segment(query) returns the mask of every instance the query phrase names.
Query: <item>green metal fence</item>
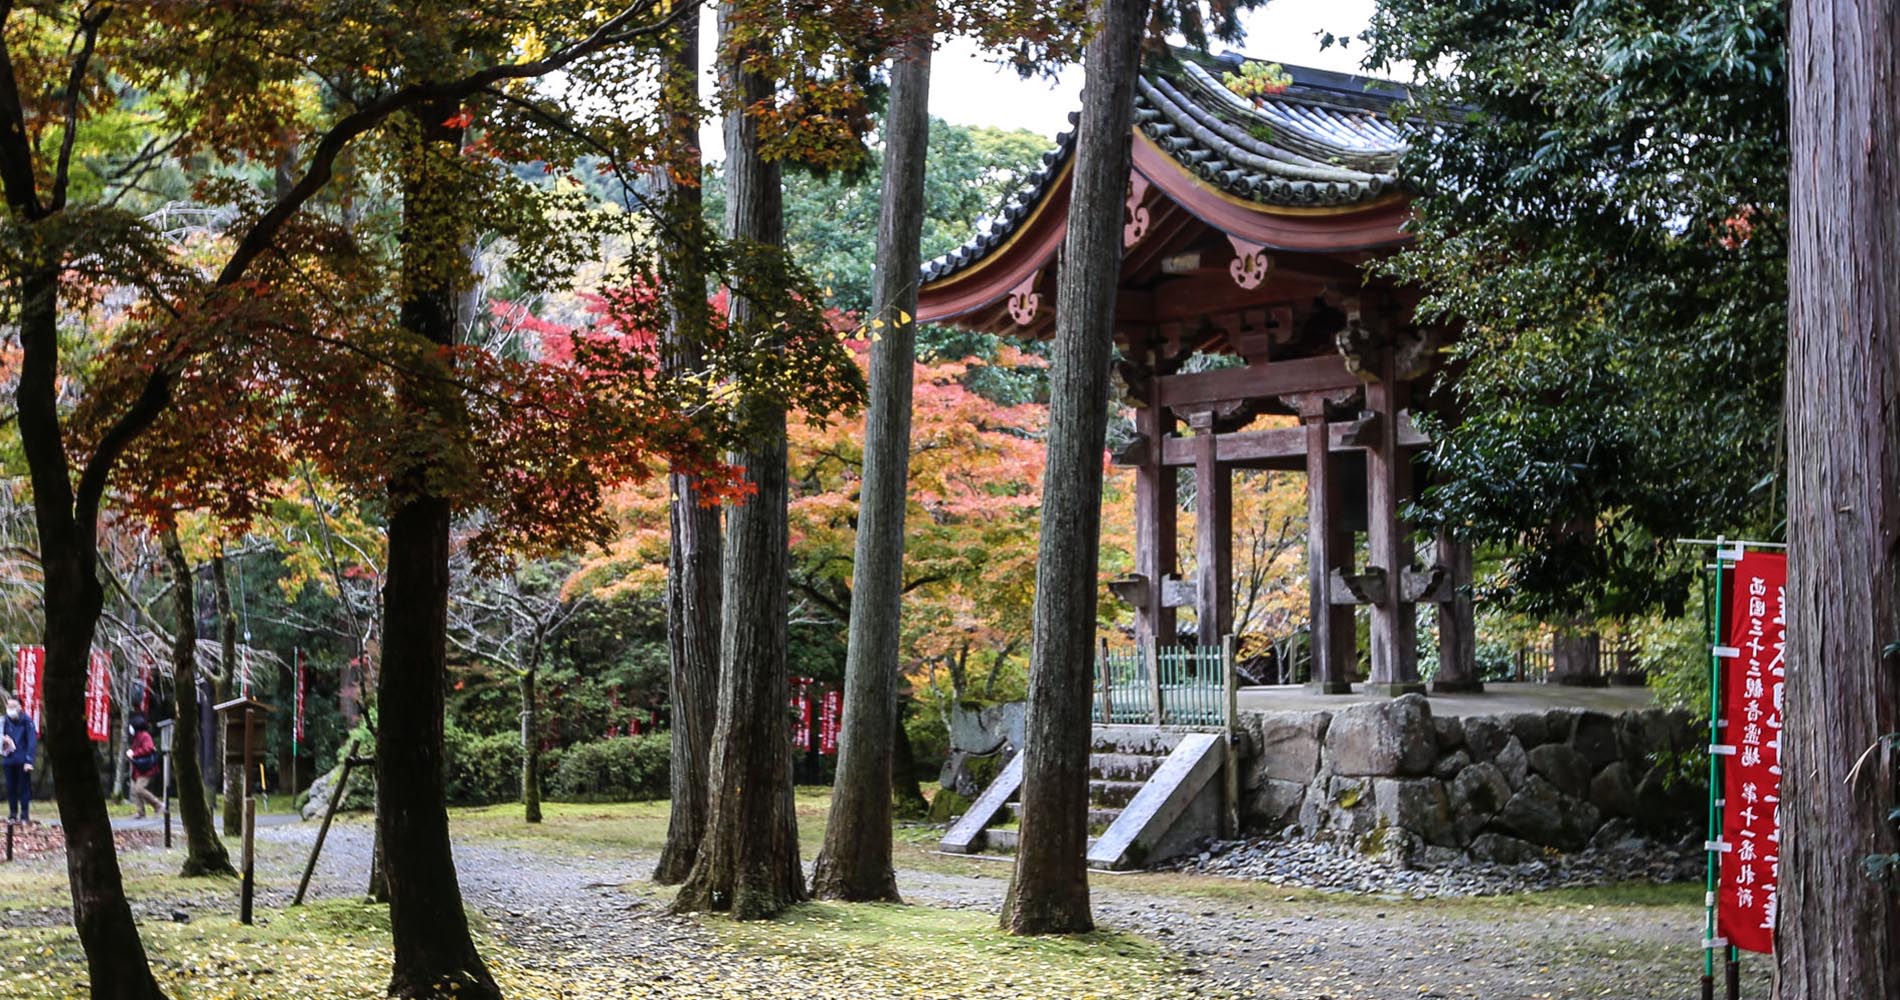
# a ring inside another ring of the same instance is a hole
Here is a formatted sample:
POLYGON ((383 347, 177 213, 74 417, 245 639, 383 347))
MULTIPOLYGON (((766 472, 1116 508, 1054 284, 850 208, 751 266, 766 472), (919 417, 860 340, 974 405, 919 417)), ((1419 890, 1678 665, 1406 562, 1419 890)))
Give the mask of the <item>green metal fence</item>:
POLYGON ((1096 692, 1091 718, 1098 723, 1217 727, 1231 724, 1233 670, 1225 645, 1185 645, 1161 646, 1145 650, 1138 647, 1111 648, 1106 642, 1101 645, 1096 666, 1096 692))

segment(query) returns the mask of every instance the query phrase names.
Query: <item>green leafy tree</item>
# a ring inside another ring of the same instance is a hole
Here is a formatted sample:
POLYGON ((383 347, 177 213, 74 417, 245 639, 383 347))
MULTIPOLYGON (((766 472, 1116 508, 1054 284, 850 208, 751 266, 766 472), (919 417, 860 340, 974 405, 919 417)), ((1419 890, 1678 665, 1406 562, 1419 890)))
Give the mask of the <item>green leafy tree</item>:
POLYGON ((1415 66, 1409 112, 1419 124, 1403 171, 1417 188, 1413 245, 1377 268, 1423 290, 1417 318, 1453 335, 1449 388, 1440 387, 1424 515, 1512 551, 1498 580, 1524 611, 1623 615, 1659 606, 1679 611, 1694 567, 1669 541, 1691 533, 1777 531, 1788 203, 1784 6, 1768 0, 1712 5, 1683 0, 1486 0, 1452 6, 1420 0, 1382 0, 1365 38, 1369 71, 1415 66))

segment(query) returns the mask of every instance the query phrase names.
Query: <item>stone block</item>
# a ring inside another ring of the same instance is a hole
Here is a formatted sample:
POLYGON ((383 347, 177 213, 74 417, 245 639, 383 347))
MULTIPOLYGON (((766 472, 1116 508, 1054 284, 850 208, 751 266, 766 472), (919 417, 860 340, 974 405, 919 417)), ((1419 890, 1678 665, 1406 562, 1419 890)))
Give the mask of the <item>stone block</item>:
POLYGON ((1447 787, 1456 838, 1462 843, 1467 843, 1509 802, 1513 789, 1495 763, 1483 762, 1466 767, 1447 787))
POLYGON ((1521 743, 1514 735, 1507 742, 1504 747, 1498 754, 1494 762, 1512 789, 1516 790, 1522 786, 1529 772, 1527 755, 1521 743))
POLYGON ((1553 785, 1537 775, 1531 775, 1506 804, 1495 821, 1520 837, 1533 843, 1568 851, 1583 848, 1599 825, 1599 815, 1595 806, 1563 794, 1553 785))
POLYGON ((1266 779, 1304 784, 1311 781, 1319 771, 1321 745, 1329 726, 1330 714, 1322 712, 1266 712, 1249 715, 1247 724, 1255 750, 1253 769, 1266 779))
POLYGON ((959 704, 952 707, 950 725, 951 749, 979 756, 994 754, 1006 748, 1023 747, 1026 706, 1025 702, 1011 702, 977 707, 959 704))
POLYGON ((1434 717, 1432 721, 1438 750, 1442 754, 1450 753, 1463 747, 1465 742, 1464 728, 1460 720, 1454 717, 1434 717))
POLYGON ((1373 780, 1374 817, 1377 824, 1407 831, 1432 844, 1451 846, 1457 842, 1448 798, 1443 783, 1434 778, 1414 778, 1402 779, 1378 778, 1373 780))
POLYGON ((1570 733, 1569 745, 1587 760, 1592 770, 1601 769, 1622 756, 1618 740, 1616 719, 1606 713, 1595 711, 1579 712, 1570 733))
POLYGON ((1333 773, 1344 776, 1413 776, 1426 774, 1437 757, 1437 742, 1428 701, 1415 693, 1387 701, 1353 705, 1334 714, 1327 729, 1325 743, 1333 773))
POLYGON ((1652 762, 1652 754, 1666 753, 1672 749, 1672 727, 1667 714, 1655 710, 1624 713, 1616 717, 1615 729, 1618 757, 1639 774, 1652 762))
MULTIPOLYGON (((1565 743, 1569 741, 1576 721, 1580 714, 1580 710, 1573 707, 1560 707, 1545 711, 1545 730, 1544 743, 1565 743)), ((1527 749, 1532 745, 1526 743, 1527 749)))
POLYGON ((1623 761, 1615 761, 1597 773, 1590 783, 1589 800, 1605 817, 1633 817, 1638 811, 1636 782, 1632 780, 1630 765, 1623 761))
POLYGON ((1486 832, 1475 837, 1466 852, 1473 861, 1512 865, 1543 859, 1545 852, 1540 847, 1517 838, 1493 832, 1486 832))
POLYGON ((1325 780, 1322 792, 1318 782, 1310 786, 1300 811, 1300 827, 1309 836, 1354 841, 1374 827, 1371 779, 1334 776, 1325 780))
POLYGON ((1526 712, 1507 714, 1499 717, 1501 725, 1511 736, 1515 737, 1525 750, 1548 741, 1548 726, 1544 712, 1526 712))
POLYGON ((1529 750, 1526 755, 1529 771, 1549 782, 1565 795, 1574 798, 1585 798, 1589 793, 1592 769, 1585 757, 1572 747, 1559 743, 1548 743, 1529 750))
POLYGON ((1462 721, 1465 737, 1464 744, 1473 761, 1484 762, 1494 760, 1510 738, 1510 734, 1504 727, 1499 718, 1492 716, 1467 716, 1462 721))
POLYGON ((1247 794, 1244 800, 1244 823, 1250 831, 1273 832, 1297 823, 1306 797, 1307 785, 1273 779, 1263 779, 1258 787, 1247 794))
POLYGON ((1458 749, 1439 759, 1432 767, 1432 776, 1441 781, 1449 781, 1471 763, 1468 753, 1462 749, 1458 749))

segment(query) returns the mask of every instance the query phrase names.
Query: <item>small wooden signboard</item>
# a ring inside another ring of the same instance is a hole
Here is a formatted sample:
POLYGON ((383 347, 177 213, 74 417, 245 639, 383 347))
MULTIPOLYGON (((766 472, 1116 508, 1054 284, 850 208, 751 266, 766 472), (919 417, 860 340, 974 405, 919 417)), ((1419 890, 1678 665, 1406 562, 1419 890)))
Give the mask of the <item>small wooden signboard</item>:
POLYGON ((257 724, 263 716, 275 710, 270 706, 247 696, 214 705, 214 710, 222 717, 225 730, 225 764, 241 764, 243 807, 240 922, 247 925, 253 923, 255 803, 250 794, 250 780, 256 760, 262 756, 262 726, 257 724))

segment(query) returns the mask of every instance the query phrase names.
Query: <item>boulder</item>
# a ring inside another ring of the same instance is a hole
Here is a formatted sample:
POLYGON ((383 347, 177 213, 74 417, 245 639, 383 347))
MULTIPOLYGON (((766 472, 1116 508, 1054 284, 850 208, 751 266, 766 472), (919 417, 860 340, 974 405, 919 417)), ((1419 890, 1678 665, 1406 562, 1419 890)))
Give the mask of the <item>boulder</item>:
POLYGON ((1462 720, 1465 739, 1464 744, 1473 761, 1482 762, 1494 760, 1499 751, 1503 749, 1510 736, 1497 717, 1489 716, 1468 716, 1462 720))
POLYGON ((1450 753, 1463 747, 1465 740, 1464 727, 1457 717, 1433 717, 1434 733, 1438 749, 1441 754, 1450 753))
POLYGON ((1592 768, 1583 755, 1573 748, 1560 743, 1548 743, 1529 750, 1526 756, 1530 772, 1545 779, 1566 795, 1575 798, 1585 798, 1589 792, 1592 768))
MULTIPOLYGON (((375 770, 371 767, 358 766, 352 769, 349 787, 339 805, 339 812, 375 809, 375 770)), ((341 773, 341 764, 317 777, 308 788, 305 801, 300 810, 301 819, 307 820, 319 818, 328 805, 336 781, 341 773)))
POLYGON ((1335 777, 1324 779, 1323 792, 1319 781, 1309 788, 1300 808, 1299 819, 1300 827, 1308 836, 1337 838, 1355 842, 1373 827, 1373 795, 1370 778, 1335 777))
POLYGON ((1511 788, 1515 790, 1522 786, 1528 774, 1528 760, 1522 744, 1513 735, 1496 757, 1495 763, 1511 788))
POLYGON ((1006 747, 1019 748, 1023 746, 1026 704, 1021 701, 976 707, 957 704, 951 709, 950 732, 952 750, 982 756, 996 753, 1006 747))
POLYGON ((1700 782, 1684 780, 1671 784, 1666 767, 1655 767, 1635 784, 1635 807, 1630 816, 1638 827, 1658 837, 1673 838, 1698 829, 1707 809, 1707 787, 1700 782))
POLYGON ((1437 755, 1436 737, 1428 701, 1421 695, 1409 694, 1387 701, 1355 705, 1335 713, 1326 731, 1325 744, 1334 774, 1345 776, 1413 776, 1426 774, 1437 755))
POLYGON ((1666 714, 1653 710, 1624 713, 1616 717, 1615 729, 1618 757, 1639 774, 1653 761, 1652 755, 1668 752, 1672 747, 1672 727, 1666 714))
POLYGON ((1600 769, 1622 757, 1618 736, 1616 718, 1605 713, 1596 711, 1579 712, 1570 733, 1569 746, 1585 758, 1592 770, 1600 769))
POLYGON ((1500 723, 1509 734, 1517 739, 1525 750, 1548 741, 1548 727, 1545 714, 1540 712, 1511 713, 1500 717, 1500 723))
POLYGON ((1378 778, 1373 780, 1374 815, 1377 825, 1402 829, 1417 835, 1428 843, 1446 846, 1457 844, 1450 806, 1443 783, 1433 778, 1416 778, 1402 779, 1378 778))
POLYGON ((1627 854, 1644 854, 1654 849, 1653 845, 1639 834, 1627 819, 1615 818, 1605 822, 1591 838, 1589 848, 1594 851, 1627 854))
POLYGON ((1543 859, 1545 852, 1537 846, 1517 838, 1492 832, 1479 834, 1471 843, 1466 852, 1473 861, 1512 865, 1543 859))
MULTIPOLYGON (((1575 723, 1580 714, 1580 710, 1573 707, 1561 707, 1548 710, 1544 713, 1545 719, 1545 742, 1554 743, 1566 743, 1570 740, 1575 723)), ((1531 746, 1527 743, 1527 750, 1531 746)))
POLYGON ((1441 757, 1432 767, 1432 776, 1441 781, 1449 781, 1471 763, 1468 753, 1462 749, 1454 750, 1449 756, 1441 757))
POLYGON ((1569 851, 1583 848, 1599 826, 1599 815, 1595 806, 1563 794, 1551 783, 1536 775, 1531 775, 1507 803, 1496 819, 1498 823, 1530 842, 1569 851))
POLYGON ((1311 781, 1319 771, 1321 746, 1329 726, 1330 714, 1322 712, 1266 712, 1247 715, 1247 727, 1256 752, 1254 769, 1267 779, 1304 784, 1311 781))
POLYGON ((1276 831, 1297 823, 1306 797, 1306 784, 1268 778, 1261 781, 1259 787, 1249 792, 1244 799, 1245 825, 1251 830, 1276 831))
POLYGON ((1635 783, 1630 776, 1630 765, 1623 761, 1616 761, 1606 767, 1591 780, 1589 791, 1589 799, 1605 817, 1633 817, 1639 809, 1635 783))
POLYGON ((1494 763, 1485 762, 1471 765, 1460 772, 1449 784, 1449 800, 1456 838, 1461 842, 1469 842, 1509 800, 1513 791, 1502 772, 1494 763))

